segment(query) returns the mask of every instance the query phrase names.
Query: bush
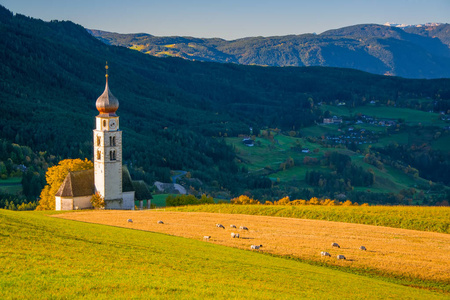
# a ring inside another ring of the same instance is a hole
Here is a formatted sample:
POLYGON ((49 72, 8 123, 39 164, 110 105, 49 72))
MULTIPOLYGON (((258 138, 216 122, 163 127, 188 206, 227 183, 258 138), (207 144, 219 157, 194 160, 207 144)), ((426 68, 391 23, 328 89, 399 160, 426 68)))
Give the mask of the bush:
POLYGON ((103 197, 97 192, 92 196, 90 202, 95 209, 103 209, 105 206, 105 202, 103 197))
POLYGON ((233 204, 262 204, 257 200, 255 200, 245 195, 242 195, 236 198, 231 199, 230 203, 231 202, 233 204))

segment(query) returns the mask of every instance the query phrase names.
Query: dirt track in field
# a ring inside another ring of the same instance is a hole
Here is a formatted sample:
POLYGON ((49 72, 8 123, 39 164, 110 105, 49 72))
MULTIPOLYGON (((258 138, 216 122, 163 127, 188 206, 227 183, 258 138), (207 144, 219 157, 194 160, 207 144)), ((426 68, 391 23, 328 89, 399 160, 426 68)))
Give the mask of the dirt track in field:
POLYGON ((392 274, 450 283, 450 234, 445 234, 367 225, 314 220, 260 216, 208 213, 167 212, 162 211, 89 211, 55 215, 54 217, 156 232, 200 240, 205 236, 212 236, 208 242, 249 250, 251 245, 264 245, 259 251, 282 255, 289 255, 309 260, 324 261, 330 264, 360 268, 369 268, 392 274), (321 251, 328 251, 333 257, 321 257, 321 251), (344 261, 335 259, 339 253, 348 258, 344 261), (240 238, 231 238, 231 232, 240 233, 240 238), (340 249, 331 247, 332 242, 340 244, 340 249), (216 222, 224 225, 225 229, 216 228, 216 222), (246 226, 249 230, 240 230, 238 226, 246 226), (361 245, 366 247, 367 251, 358 250, 361 245), (237 229, 230 228, 231 224, 237 225, 237 229), (165 224, 156 224, 161 219, 165 224), (133 223, 128 223, 127 219, 132 219, 133 223))

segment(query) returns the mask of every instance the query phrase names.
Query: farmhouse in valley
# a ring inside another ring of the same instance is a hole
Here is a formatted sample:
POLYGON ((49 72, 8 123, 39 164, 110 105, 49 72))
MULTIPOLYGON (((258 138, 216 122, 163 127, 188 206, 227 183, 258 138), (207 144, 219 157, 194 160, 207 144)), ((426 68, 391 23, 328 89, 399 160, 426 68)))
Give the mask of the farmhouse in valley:
POLYGON ((135 204, 135 200, 139 200, 141 208, 143 200, 147 200, 151 199, 151 195, 145 183, 138 181, 132 181, 128 170, 122 166, 122 132, 119 128, 119 118, 116 114, 119 104, 119 100, 110 92, 108 84, 108 74, 107 72, 105 89, 96 102, 96 107, 100 114, 96 118, 96 127, 93 131, 94 147, 94 169, 89 170, 69 172, 56 194, 55 199, 55 210, 66 210, 92 208, 90 201, 94 193, 98 193, 105 199, 105 209, 134 209, 135 204))

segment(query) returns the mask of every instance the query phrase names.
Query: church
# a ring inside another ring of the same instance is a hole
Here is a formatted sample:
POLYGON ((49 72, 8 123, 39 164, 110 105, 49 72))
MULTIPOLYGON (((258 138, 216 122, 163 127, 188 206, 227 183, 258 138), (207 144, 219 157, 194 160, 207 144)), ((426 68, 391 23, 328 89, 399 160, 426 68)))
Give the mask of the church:
POLYGON ((140 201, 140 206, 142 209, 143 200, 147 200, 148 208, 150 208, 150 199, 152 198, 147 186, 144 181, 132 181, 129 172, 122 164, 122 132, 119 125, 119 118, 116 114, 119 104, 118 99, 111 93, 108 83, 108 67, 106 64, 106 84, 105 89, 96 102, 96 107, 99 113, 96 117, 96 127, 93 131, 94 169, 79 171, 73 171, 68 174, 59 188, 55 196, 55 210, 67 210, 92 208, 90 201, 94 193, 99 193, 105 201, 105 209, 120 209, 127 210, 134 209, 136 200, 140 201))

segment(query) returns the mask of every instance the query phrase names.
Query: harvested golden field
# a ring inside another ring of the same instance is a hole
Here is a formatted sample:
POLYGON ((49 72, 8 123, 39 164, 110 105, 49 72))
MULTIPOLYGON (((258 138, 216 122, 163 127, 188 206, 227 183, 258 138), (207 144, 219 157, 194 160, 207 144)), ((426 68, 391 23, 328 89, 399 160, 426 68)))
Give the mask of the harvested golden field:
POLYGON ((370 269, 382 274, 446 283, 450 284, 450 235, 446 234, 367 225, 315 220, 260 216, 210 213, 170 212, 162 211, 87 211, 55 215, 55 217, 162 233, 200 240, 207 236, 211 236, 210 240, 205 242, 214 243, 249 250, 251 245, 264 245, 259 251, 280 255, 285 255, 341 266, 360 269, 370 269), (328 251, 332 257, 321 257, 321 251, 328 251), (240 238, 231 238, 231 232, 240 233, 240 238), (336 260, 338 254, 344 255, 347 260, 336 260), (334 241, 340 245, 340 249, 330 246, 334 241), (217 223, 225 225, 225 229, 215 227, 217 223), (238 226, 246 226, 249 230, 240 230, 238 226), (367 251, 358 250, 360 246, 365 246, 367 251), (230 228, 231 224, 237 225, 237 229, 230 228), (161 219, 165 224, 156 224, 161 219), (126 221, 132 219, 132 224, 126 221))

